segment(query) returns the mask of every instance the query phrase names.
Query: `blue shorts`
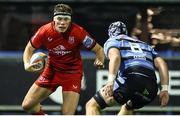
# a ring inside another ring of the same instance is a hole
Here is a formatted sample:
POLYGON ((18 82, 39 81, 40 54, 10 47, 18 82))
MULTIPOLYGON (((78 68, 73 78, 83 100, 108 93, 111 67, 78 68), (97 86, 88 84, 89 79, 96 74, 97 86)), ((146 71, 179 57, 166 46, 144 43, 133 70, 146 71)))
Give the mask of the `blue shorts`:
POLYGON ((127 69, 124 73, 124 77, 126 77, 125 81, 124 83, 120 82, 118 78, 121 78, 119 77, 117 78, 114 85, 119 86, 117 89, 117 86, 114 90, 114 91, 113 95, 116 101, 121 104, 127 104, 128 108, 132 109, 136 109, 141 108, 146 105, 153 101, 157 95, 158 89, 157 83, 156 82, 156 78, 155 71, 143 67, 139 67, 135 66, 137 67, 131 67, 127 69))

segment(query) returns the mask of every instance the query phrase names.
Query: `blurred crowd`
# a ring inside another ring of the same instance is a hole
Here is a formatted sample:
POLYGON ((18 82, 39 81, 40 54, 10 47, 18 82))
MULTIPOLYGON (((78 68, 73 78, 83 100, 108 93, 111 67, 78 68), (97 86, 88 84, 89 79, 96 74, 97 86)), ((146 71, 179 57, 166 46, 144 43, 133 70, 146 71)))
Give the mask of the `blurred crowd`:
MULTIPOLYGON (((165 9, 161 7, 156 7, 158 8, 148 8, 147 11, 147 23, 146 21, 147 27, 146 26, 148 34, 147 39, 148 40, 149 40, 148 42, 152 44, 153 47, 159 51, 163 51, 172 50, 179 51, 180 41, 180 29, 174 28, 175 29, 171 28, 171 29, 164 27, 165 28, 160 28, 154 27, 154 25, 152 21, 154 16, 159 15, 162 11, 166 10, 165 9)), ((144 30, 142 27, 142 15, 141 13, 137 13, 136 18, 136 24, 131 34, 132 36, 137 37, 141 36, 145 31, 144 30)))

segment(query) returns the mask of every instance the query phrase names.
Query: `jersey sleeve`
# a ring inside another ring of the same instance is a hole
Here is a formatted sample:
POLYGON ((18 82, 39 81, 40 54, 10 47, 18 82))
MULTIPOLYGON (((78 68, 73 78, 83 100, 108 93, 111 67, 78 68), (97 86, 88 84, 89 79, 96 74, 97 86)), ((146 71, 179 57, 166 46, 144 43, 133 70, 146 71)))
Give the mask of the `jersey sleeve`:
POLYGON ((120 45, 119 41, 118 41, 114 39, 109 39, 105 42, 104 47, 104 53, 107 58, 108 58, 108 53, 110 48, 115 48, 119 49, 119 45, 120 45))
POLYGON ((94 38, 92 38, 88 32, 82 28, 81 27, 81 31, 79 32, 82 32, 78 34, 81 35, 80 37, 83 45, 85 48, 90 50, 91 49, 96 45, 96 42, 94 38))
POLYGON ((30 41, 33 47, 35 48, 39 48, 43 43, 42 39, 43 39, 44 34, 43 27, 41 27, 33 36, 30 41))

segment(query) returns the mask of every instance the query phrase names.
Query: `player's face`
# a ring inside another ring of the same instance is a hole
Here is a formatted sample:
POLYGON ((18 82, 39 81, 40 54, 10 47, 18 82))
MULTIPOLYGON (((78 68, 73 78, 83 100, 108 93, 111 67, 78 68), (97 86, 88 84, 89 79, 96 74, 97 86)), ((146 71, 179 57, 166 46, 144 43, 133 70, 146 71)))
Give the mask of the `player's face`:
POLYGON ((69 27, 71 23, 71 16, 65 15, 57 15, 56 17, 55 15, 53 19, 55 23, 55 28, 57 32, 62 33, 66 32, 69 27))

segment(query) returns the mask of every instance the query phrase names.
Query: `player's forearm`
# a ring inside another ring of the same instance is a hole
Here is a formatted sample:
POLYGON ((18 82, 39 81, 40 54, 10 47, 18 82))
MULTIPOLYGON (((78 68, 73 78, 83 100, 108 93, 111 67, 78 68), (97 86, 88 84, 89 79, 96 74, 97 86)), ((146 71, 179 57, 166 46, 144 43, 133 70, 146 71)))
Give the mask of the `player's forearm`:
POLYGON ((120 57, 116 56, 112 56, 110 59, 109 64, 109 74, 111 74, 116 75, 119 69, 120 63, 120 57))
POLYGON ((31 57, 35 49, 30 45, 30 42, 29 42, 26 47, 23 54, 23 60, 24 64, 29 63, 31 57))
POLYGON ((157 57, 156 64, 157 69, 158 68, 160 76, 161 85, 169 85, 169 76, 168 67, 166 63, 163 59, 159 57, 158 59, 157 57))
POLYGON ((109 62, 109 70, 108 81, 114 81, 114 79, 115 79, 118 72, 120 66, 121 58, 119 51, 119 49, 115 48, 110 48, 109 50, 108 57, 110 61, 109 62))
POLYGON ((103 48, 100 48, 99 51, 96 52, 96 58, 98 58, 103 64, 104 62, 104 57, 103 48))
POLYGON ((160 65, 159 71, 161 83, 161 85, 169 85, 169 76, 167 64, 164 62, 160 65))
POLYGON ((104 54, 103 49, 97 42, 95 46, 92 50, 94 53, 95 51, 96 57, 97 59, 103 63, 104 63, 104 54))

